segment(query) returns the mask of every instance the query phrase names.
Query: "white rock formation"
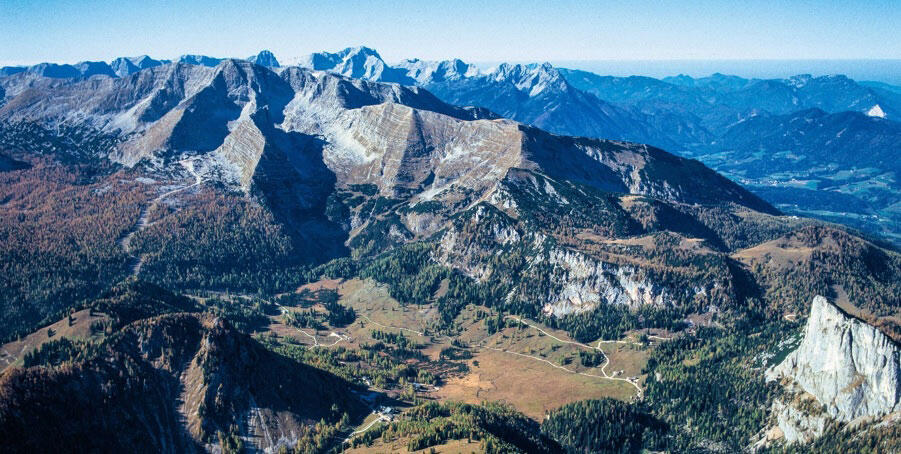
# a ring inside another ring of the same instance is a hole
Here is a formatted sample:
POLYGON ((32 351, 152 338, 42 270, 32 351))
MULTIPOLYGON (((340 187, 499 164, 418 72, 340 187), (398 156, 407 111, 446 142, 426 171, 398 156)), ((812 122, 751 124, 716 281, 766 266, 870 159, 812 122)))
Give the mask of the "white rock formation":
POLYGON ((788 443, 797 442, 805 444, 822 435, 825 430, 829 417, 825 414, 811 414, 803 411, 790 404, 787 404, 778 399, 773 403, 772 412, 776 415, 778 432, 788 443))
POLYGON ((644 305, 653 305, 660 306, 673 303, 672 298, 667 289, 639 276, 641 271, 635 267, 620 266, 600 261, 578 252, 561 248, 554 248, 549 251, 547 262, 559 270, 561 277, 561 287, 560 291, 548 296, 548 301, 543 307, 543 312, 559 317, 572 313, 579 313, 593 309, 601 304, 621 304, 634 309, 644 305))
MULTIPOLYGON (((770 381, 788 378, 805 392, 812 394, 830 417, 842 422, 859 421, 878 417, 901 410, 901 374, 899 370, 899 350, 897 344, 877 329, 846 314, 821 296, 816 296, 813 301, 802 344, 781 363, 767 371, 766 378, 770 381)), ((822 433, 823 425, 817 421, 804 421, 805 416, 780 401, 774 406, 779 424, 788 442, 806 439, 822 433)))

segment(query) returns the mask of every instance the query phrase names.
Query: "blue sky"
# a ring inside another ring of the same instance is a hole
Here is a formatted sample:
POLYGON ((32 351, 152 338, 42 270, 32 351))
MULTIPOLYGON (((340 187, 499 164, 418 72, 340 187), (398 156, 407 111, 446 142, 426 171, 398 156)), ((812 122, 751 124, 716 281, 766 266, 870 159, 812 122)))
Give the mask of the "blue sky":
POLYGON ((243 57, 267 47, 283 60, 319 50, 336 50, 361 43, 378 49, 388 62, 408 57, 435 59, 458 57, 471 61, 529 61, 707 59, 850 59, 901 58, 901 0, 789 1, 747 0, 736 2, 706 0, 686 1, 466 1, 462 0, 426 1, 251 1, 0 0, 0 64, 23 64, 44 61, 69 62, 145 54, 167 59, 185 53, 243 57))

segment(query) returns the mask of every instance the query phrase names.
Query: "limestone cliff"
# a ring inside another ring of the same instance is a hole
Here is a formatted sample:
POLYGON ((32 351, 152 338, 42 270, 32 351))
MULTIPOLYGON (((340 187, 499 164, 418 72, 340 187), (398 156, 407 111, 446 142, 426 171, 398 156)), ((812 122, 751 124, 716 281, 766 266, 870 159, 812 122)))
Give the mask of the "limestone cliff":
MULTIPOLYGON (((767 371, 767 381, 780 380, 782 384, 812 395, 828 416, 840 422, 853 422, 876 418, 901 410, 901 377, 899 373, 899 347, 879 330, 846 314, 821 296, 816 296, 813 301, 801 345, 779 364, 767 371)), ((822 433, 823 424, 808 424, 803 421, 808 416, 791 410, 792 406, 778 401, 775 407, 779 426, 788 442, 808 439, 822 433)), ((820 414, 813 414, 809 417, 819 418, 820 414)))

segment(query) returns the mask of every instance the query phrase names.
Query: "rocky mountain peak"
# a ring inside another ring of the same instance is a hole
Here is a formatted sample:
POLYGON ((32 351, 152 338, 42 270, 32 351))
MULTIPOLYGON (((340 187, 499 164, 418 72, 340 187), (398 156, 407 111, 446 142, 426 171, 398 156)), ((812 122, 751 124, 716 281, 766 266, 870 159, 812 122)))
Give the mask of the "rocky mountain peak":
POLYGON ((512 64, 504 63, 498 66, 489 76, 497 82, 502 82, 514 84, 520 91, 527 92, 530 96, 536 96, 549 89, 563 91, 568 90, 569 85, 559 71, 549 63, 546 62, 541 64, 512 64))
POLYGON ((255 64, 261 65, 261 66, 277 68, 281 66, 280 65, 274 54, 268 50, 263 50, 255 55, 248 57, 247 60, 255 64))
POLYGON ((306 67, 316 70, 333 70, 338 71, 336 68, 343 66, 350 61, 360 63, 364 63, 369 59, 380 61, 385 64, 378 52, 373 49, 363 46, 357 46, 355 47, 349 47, 337 52, 319 52, 313 53, 302 59, 298 66, 306 67))
POLYGON ((185 63, 190 64, 203 66, 214 67, 220 63, 223 59, 219 58, 211 57, 203 55, 189 54, 185 54, 180 57, 177 61, 181 63, 185 63))
POLYGON ((39 64, 29 67, 26 72, 34 75, 52 78, 76 78, 81 75, 80 71, 72 65, 67 64, 45 63, 39 63, 39 64))
POLYGON ((875 104, 874 106, 867 111, 867 115, 871 117, 885 118, 886 116, 885 112, 883 110, 879 104, 875 104))
POLYGON ((802 87, 811 81, 814 77, 810 74, 801 74, 790 77, 787 81, 788 84, 799 88, 802 87))
POLYGON ((371 80, 375 76, 377 77, 387 66, 379 54, 374 50, 364 47, 357 47, 345 49, 342 63, 338 66, 342 73, 349 72, 353 78, 365 78, 371 80))
POLYGON ((364 46, 357 46, 353 47, 349 47, 345 49, 341 52, 347 57, 360 56, 360 55, 368 57, 370 56, 382 60, 382 58, 378 52, 374 49, 364 46))
POLYGON ((459 59, 436 61, 429 61, 417 59, 409 59, 401 62, 396 65, 398 68, 402 68, 406 70, 408 76, 420 84, 438 83, 452 81, 458 81, 467 78, 480 76, 480 72, 476 66, 465 62, 459 59))
POLYGON ((101 61, 84 61, 76 64, 75 66, 84 78, 88 78, 97 75, 101 75, 113 77, 116 76, 109 64, 101 61))
POLYGON ((20 73, 25 71, 27 68, 23 66, 5 66, 0 69, 0 77, 6 77, 20 73))
POLYGON ((162 61, 153 59, 147 55, 140 55, 142 56, 133 57, 129 59, 132 63, 142 69, 158 66, 164 62, 162 61))
MULTIPOLYGON (((196 160, 193 170, 201 178, 250 191, 263 152, 277 150, 290 154, 311 144, 309 137, 321 137, 321 154, 301 157, 326 165, 342 184, 377 183, 386 194, 394 190, 391 181, 414 190, 441 161, 459 163, 463 154, 498 161, 490 177, 480 177, 478 188, 485 189, 512 167, 539 167, 552 177, 571 179, 606 190, 625 191, 686 203, 720 203, 726 200, 769 212, 772 208, 696 162, 679 159, 651 147, 558 137, 511 122, 475 119, 494 119, 495 114, 475 108, 458 108, 444 103, 424 89, 356 80, 294 67, 277 72, 242 59, 225 59, 212 69, 199 64, 177 63, 149 69, 118 80, 53 82, 40 96, 14 97, 0 109, 0 119, 38 121, 56 119, 62 111, 93 129, 122 135, 123 140, 104 155, 116 162, 129 166, 167 156, 196 160), (382 161, 402 178, 380 175, 382 161), (405 106, 377 107, 386 102, 405 106)), ((517 65, 506 70, 521 75, 520 81, 534 92, 546 88, 558 73, 551 65, 517 65)), ((306 172, 306 163, 296 169, 306 172)))
POLYGON ((350 78, 384 82, 398 83, 406 85, 413 85, 415 81, 407 75, 405 69, 392 67, 385 62, 376 50, 364 46, 350 47, 336 53, 322 52, 312 54, 299 61, 298 66, 319 70, 334 72, 350 78))
POLYGON ((167 62, 156 60, 146 55, 135 57, 120 57, 113 60, 110 64, 110 66, 117 77, 124 77, 144 69, 155 67, 167 62))

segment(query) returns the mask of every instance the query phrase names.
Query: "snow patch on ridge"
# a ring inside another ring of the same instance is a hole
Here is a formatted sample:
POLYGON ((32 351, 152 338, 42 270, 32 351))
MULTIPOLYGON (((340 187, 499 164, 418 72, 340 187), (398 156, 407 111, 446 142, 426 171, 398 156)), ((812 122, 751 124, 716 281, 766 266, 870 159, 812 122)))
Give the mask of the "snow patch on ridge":
POLYGON ((885 118, 886 116, 885 112, 884 112, 879 104, 875 104, 867 113, 867 115, 871 117, 885 118))

